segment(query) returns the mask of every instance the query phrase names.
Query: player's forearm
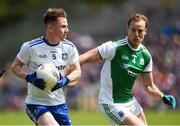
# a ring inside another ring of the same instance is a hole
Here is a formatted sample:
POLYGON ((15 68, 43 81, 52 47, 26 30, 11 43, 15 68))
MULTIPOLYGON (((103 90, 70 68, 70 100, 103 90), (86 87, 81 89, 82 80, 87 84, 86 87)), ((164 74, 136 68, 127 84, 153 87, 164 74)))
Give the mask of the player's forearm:
POLYGON ((148 93, 153 97, 151 98, 154 98, 158 100, 161 99, 162 95, 163 97, 163 94, 155 84, 154 84, 152 72, 148 72, 150 73, 145 73, 141 74, 141 78, 143 82, 143 85, 148 93))
POLYGON ((151 85, 146 87, 146 89, 150 96, 151 94, 152 98, 159 100, 161 100, 161 99, 163 95, 163 94, 158 88, 155 84, 153 84, 151 85))
POLYGON ((11 70, 15 75, 23 79, 26 79, 24 78, 28 75, 27 74, 20 66, 12 65, 11 70))
POLYGON ((76 69, 78 70, 75 70, 68 75, 67 77, 70 79, 70 84, 69 82, 68 86, 74 86, 76 83, 80 78, 81 74, 81 70, 80 69, 76 69))
POLYGON ((67 67, 66 65, 66 69, 65 67, 63 74, 64 73, 65 76, 67 76, 71 73, 71 69, 69 65, 67 67))
POLYGON ((79 59, 80 65, 82 65, 86 63, 90 63, 95 62, 101 60, 101 57, 99 53, 98 48, 95 48, 91 50, 81 55, 80 55, 79 59))
POLYGON ((79 56, 79 61, 81 66, 87 63, 90 63, 91 61, 91 57, 89 57, 88 52, 79 56))
POLYGON ((24 78, 28 75, 27 74, 23 69, 22 67, 24 66, 24 63, 20 61, 18 57, 17 56, 11 66, 11 70, 14 74, 23 79, 26 79, 24 78))

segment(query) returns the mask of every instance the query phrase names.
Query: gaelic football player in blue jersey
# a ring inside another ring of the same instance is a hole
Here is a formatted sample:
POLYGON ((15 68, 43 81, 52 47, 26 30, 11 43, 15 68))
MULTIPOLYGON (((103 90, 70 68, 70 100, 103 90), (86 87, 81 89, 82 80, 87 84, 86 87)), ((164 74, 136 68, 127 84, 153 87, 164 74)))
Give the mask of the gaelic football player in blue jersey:
POLYGON ((76 83, 72 83, 76 81, 80 78, 81 73, 79 61, 79 55, 77 50, 74 44, 70 41, 66 39, 66 37, 69 31, 66 13, 62 8, 49 8, 44 15, 44 22, 46 27, 46 31, 45 35, 24 43, 21 48, 11 67, 13 73, 19 77, 25 79, 28 84, 28 93, 26 99, 26 111, 28 115, 36 125, 71 125, 71 121, 68 114, 68 110, 63 89, 65 85, 71 86, 76 83), (53 63, 58 69, 61 76, 57 83, 52 89, 50 92, 44 91, 45 85, 45 81, 41 78, 37 78, 36 74, 36 70, 39 65, 45 63, 53 63), (70 74, 67 75, 63 72, 67 65, 70 70, 70 74), (25 71, 23 68, 24 64, 27 68, 25 71))
POLYGON ((144 38, 147 33, 148 29, 148 21, 147 17, 141 14, 133 14, 131 18, 129 19, 128 24, 128 34, 126 38, 109 41, 81 55, 80 56, 80 64, 82 65, 86 63, 95 62, 100 60, 104 60, 104 64, 101 71, 100 89, 99 98, 99 104, 100 108, 106 116, 111 122, 112 124, 119 125, 147 125, 146 118, 142 108, 136 99, 133 95, 132 88, 137 77, 140 76, 142 80, 145 89, 152 97, 162 101, 167 104, 175 108, 176 104, 176 101, 174 97, 170 95, 164 95, 153 82, 152 67, 152 59, 151 55, 148 51, 142 44, 144 38))

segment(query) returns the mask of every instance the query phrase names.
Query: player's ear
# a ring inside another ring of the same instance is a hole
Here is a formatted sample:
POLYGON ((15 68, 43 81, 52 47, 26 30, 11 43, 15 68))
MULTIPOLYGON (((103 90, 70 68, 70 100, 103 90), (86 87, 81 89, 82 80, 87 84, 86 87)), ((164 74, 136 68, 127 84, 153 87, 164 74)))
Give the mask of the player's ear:
POLYGON ((48 24, 47 27, 48 31, 50 32, 54 31, 54 28, 52 24, 48 24))
POLYGON ((148 28, 145 28, 144 35, 146 35, 148 30, 148 28))

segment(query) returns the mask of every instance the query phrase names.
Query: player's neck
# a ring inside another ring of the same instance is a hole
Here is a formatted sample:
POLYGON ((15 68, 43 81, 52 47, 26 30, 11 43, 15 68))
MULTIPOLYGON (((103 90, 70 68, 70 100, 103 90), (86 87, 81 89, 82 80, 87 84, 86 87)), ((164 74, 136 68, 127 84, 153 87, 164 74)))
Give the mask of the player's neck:
POLYGON ((53 36, 47 35, 46 34, 45 39, 47 42, 48 43, 53 45, 54 44, 58 44, 61 40, 58 38, 53 36))
POLYGON ((128 39, 128 44, 131 49, 135 51, 138 50, 139 50, 140 46, 140 44, 134 44, 129 40, 128 39))

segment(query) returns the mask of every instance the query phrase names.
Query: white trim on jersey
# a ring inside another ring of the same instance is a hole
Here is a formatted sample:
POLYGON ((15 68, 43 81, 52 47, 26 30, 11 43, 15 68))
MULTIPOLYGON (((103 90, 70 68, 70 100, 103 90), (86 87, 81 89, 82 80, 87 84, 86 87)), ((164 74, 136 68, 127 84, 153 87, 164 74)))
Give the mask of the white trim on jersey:
POLYGON ((149 63, 146 67, 145 66, 144 72, 152 72, 153 65, 152 58, 152 56, 149 63))

